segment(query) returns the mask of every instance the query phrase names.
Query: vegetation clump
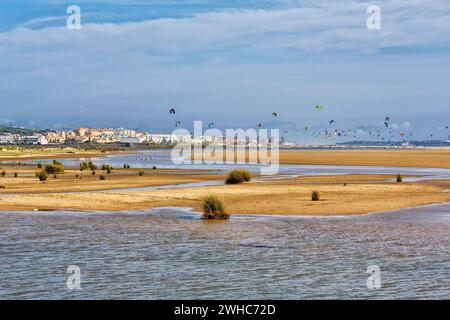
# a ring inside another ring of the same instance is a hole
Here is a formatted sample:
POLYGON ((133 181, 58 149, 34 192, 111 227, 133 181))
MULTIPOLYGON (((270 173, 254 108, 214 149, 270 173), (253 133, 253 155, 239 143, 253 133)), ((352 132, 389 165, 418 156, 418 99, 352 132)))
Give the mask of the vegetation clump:
POLYGON ((202 199, 202 208, 203 212, 202 219, 208 220, 213 219, 219 219, 224 220, 229 219, 230 215, 226 213, 225 206, 223 202, 218 196, 214 195, 208 195, 202 199))
POLYGON ((245 182, 250 182, 251 180, 251 176, 249 172, 249 171, 242 169, 233 169, 228 175, 225 181, 226 184, 237 184, 245 182))
POLYGON ((145 172, 144 174, 144 171, 139 171, 138 175, 139 173, 139 176, 144 176, 145 172))
POLYGON ((403 182, 403 179, 401 175, 399 174, 398 174, 396 179, 397 183, 399 183, 403 182))
POLYGON ((100 175, 99 178, 99 180, 103 180, 101 181, 106 180, 106 177, 104 175, 100 175))
POLYGON ((320 201, 320 195, 318 191, 313 191, 311 197, 312 201, 320 201))
POLYGON ((56 160, 54 160, 52 164, 46 165, 44 171, 48 174, 59 174, 64 172, 64 165, 60 162, 56 160))
POLYGON ((37 173, 36 172, 36 177, 42 182, 47 180, 48 179, 48 175, 46 171, 44 170, 41 171, 37 173))
POLYGON ((97 166, 91 161, 87 162, 81 162, 80 165, 80 171, 83 171, 88 169, 92 170, 96 170, 97 168, 97 166))

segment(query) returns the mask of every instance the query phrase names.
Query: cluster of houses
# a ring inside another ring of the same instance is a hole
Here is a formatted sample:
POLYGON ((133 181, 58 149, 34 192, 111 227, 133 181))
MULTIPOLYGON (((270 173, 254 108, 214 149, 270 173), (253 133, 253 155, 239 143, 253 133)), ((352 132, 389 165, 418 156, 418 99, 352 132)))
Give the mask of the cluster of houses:
POLYGON ((77 143, 113 143, 138 144, 171 145, 188 141, 191 143, 222 144, 244 143, 247 145, 256 145, 268 141, 238 141, 234 138, 203 136, 194 138, 187 135, 180 135, 157 133, 139 132, 135 130, 120 128, 116 129, 108 128, 78 128, 74 130, 62 131, 52 131, 30 135, 8 134, 0 134, 0 144, 7 145, 41 145, 54 144, 77 143))

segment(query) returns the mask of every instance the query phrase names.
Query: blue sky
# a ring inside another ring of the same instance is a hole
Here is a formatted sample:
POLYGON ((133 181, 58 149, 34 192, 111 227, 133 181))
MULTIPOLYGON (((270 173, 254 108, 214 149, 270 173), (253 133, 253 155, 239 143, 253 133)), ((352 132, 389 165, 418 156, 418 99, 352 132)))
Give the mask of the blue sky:
MULTIPOLYGON (((273 1, 207 1, 203 0, 127 1, 114 0, 92 1, 48 1, 2 0, 0 7, 0 122, 34 127, 57 128, 81 126, 121 126, 152 129, 173 127, 173 118, 167 114, 171 105, 177 108, 177 118, 189 127, 194 119, 215 123, 219 127, 249 127, 261 122, 299 132, 307 125, 323 131, 332 118, 341 130, 361 127, 381 127, 385 116, 390 115, 394 130, 414 132, 415 137, 448 136, 444 127, 450 123, 450 2, 446 0, 393 0, 373 2, 381 7, 382 30, 370 31, 366 27, 368 1, 283 0, 273 1), (82 29, 69 31, 65 26, 67 5, 80 5, 82 14, 82 29), (318 113, 312 106, 318 103, 324 104, 324 110, 318 113), (276 110, 279 115, 275 122, 270 116, 276 110)), ((292 139, 306 142, 312 138, 303 132, 293 134, 292 139)))

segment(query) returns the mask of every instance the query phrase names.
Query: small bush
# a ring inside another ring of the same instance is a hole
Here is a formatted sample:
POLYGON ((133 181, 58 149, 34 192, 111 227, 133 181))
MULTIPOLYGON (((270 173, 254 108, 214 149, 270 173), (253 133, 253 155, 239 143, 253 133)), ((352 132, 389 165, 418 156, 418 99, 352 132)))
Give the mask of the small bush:
POLYGON ((18 173, 16 173, 18 172, 14 173, 14 177, 17 178, 18 177, 18 173))
POLYGON ((399 183, 403 182, 403 179, 401 175, 399 174, 398 174, 396 179, 397 183, 399 183))
POLYGON ((92 172, 93 177, 94 176, 96 175, 96 171, 94 169, 92 172))
POLYGON ((100 175, 99 178, 101 180, 106 180, 106 177, 104 175, 100 175))
POLYGON ((85 162, 81 162, 80 165, 80 171, 84 171, 84 170, 88 169, 88 164, 85 162))
POLYGON ((43 167, 44 166, 40 163, 38 163, 37 166, 37 168, 42 169, 43 167))
POLYGON ((155 166, 153 166, 153 170, 156 170, 158 168, 155 166))
POLYGON ((226 213, 224 204, 222 200, 218 197, 215 195, 211 195, 204 197, 202 200, 202 208, 203 212, 202 219, 229 219, 230 215, 226 213))
POLYGON ((7 172, 3 171, 0 173, 1 177, 5 177, 6 173, 7 172))
POLYGON ((75 177, 77 180, 79 178, 79 174, 76 174, 75 177))
POLYGON ((106 170, 107 174, 111 174, 112 172, 111 168, 109 166, 106 170))
POLYGON ((57 174, 55 174, 53 175, 54 179, 57 179, 58 175, 57 177, 57 174))
POLYGON ((144 176, 144 171, 139 171, 139 176, 144 176))
POLYGON ((61 162, 54 160, 52 164, 46 165, 44 171, 48 174, 59 174, 64 172, 64 166, 61 162))
POLYGON ((311 200, 314 201, 318 201, 320 200, 320 196, 319 191, 313 191, 311 195, 311 200))
POLYGON ((129 164, 124 164, 123 167, 125 169, 130 169, 131 168, 129 164))
POLYGON ((39 172, 36 175, 36 176, 39 180, 40 181, 46 181, 48 178, 48 174, 43 170, 39 172))
POLYGON ((251 177, 249 171, 242 169, 233 169, 228 175, 225 182, 227 184, 236 184, 245 182, 249 182, 251 179, 251 177))
POLYGON ((312 201, 319 201, 320 199, 320 195, 318 191, 313 191, 311 197, 312 201))
POLYGON ((96 170, 97 168, 97 166, 91 161, 89 161, 88 164, 87 164, 90 170, 96 170))

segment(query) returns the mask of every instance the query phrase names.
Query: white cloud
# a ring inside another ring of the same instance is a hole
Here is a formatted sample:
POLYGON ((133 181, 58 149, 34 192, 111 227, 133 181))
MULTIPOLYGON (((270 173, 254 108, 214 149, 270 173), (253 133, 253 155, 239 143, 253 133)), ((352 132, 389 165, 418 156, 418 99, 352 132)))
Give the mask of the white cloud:
POLYGON ((306 106, 321 102, 328 106, 324 117, 345 115, 353 118, 356 126, 363 113, 372 123, 386 114, 395 115, 400 124, 404 119, 413 121, 409 115, 415 112, 416 120, 422 116, 421 107, 426 104, 433 104, 432 114, 448 114, 449 91, 441 79, 448 78, 449 60, 434 56, 418 60, 404 51, 398 56, 388 58, 364 53, 375 53, 381 49, 399 46, 423 46, 428 49, 450 43, 450 2, 446 0, 390 0, 381 3, 382 28, 379 32, 366 29, 366 9, 369 3, 360 1, 346 2, 314 1, 299 1, 299 7, 274 10, 237 10, 205 13, 183 18, 168 18, 126 23, 98 23, 84 24, 81 30, 70 31, 65 28, 65 21, 59 26, 32 30, 23 26, 0 35, 0 105, 12 105, 5 112, 4 117, 16 118, 17 114, 47 113, 58 117, 61 112, 69 115, 73 121, 74 110, 89 110, 89 115, 106 115, 110 109, 122 118, 122 109, 135 108, 128 116, 141 119, 146 114, 154 115, 172 103, 183 105, 193 113, 202 114, 211 110, 212 116, 225 117, 225 111, 231 110, 227 116, 234 119, 237 112, 249 121, 254 121, 256 110, 261 110, 270 115, 274 106, 287 116, 301 123, 319 116, 306 106), (312 61, 316 53, 331 53, 328 59, 312 61), (342 60, 332 53, 343 50, 351 54, 342 60), (405 103, 410 108, 405 112, 405 103), (374 97, 375 90, 380 97, 374 97))
MULTIPOLYGON (((251 49, 261 53, 287 49, 303 52, 318 52, 334 50, 355 50, 365 52, 372 52, 386 47, 401 46, 435 45, 446 44, 450 41, 450 6, 448 0, 436 0, 432 2, 421 0, 390 0, 381 5, 382 15, 382 29, 378 31, 371 31, 366 28, 366 11, 367 3, 353 2, 342 4, 319 1, 313 6, 276 10, 243 10, 198 14, 192 17, 175 19, 165 18, 140 22, 116 24, 87 24, 79 31, 67 31, 64 26, 32 30, 21 27, 9 32, 0 34, 0 44, 3 50, 17 46, 24 46, 32 50, 57 50, 63 48, 77 48, 83 50, 93 50, 99 48, 123 51, 137 50, 160 54, 182 54, 198 50, 219 49, 223 50, 240 48, 251 49)), ((56 19, 58 17, 44 17, 27 23, 28 25, 43 21, 56 19)))

